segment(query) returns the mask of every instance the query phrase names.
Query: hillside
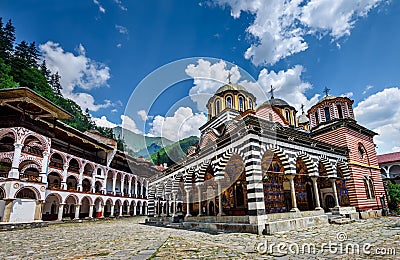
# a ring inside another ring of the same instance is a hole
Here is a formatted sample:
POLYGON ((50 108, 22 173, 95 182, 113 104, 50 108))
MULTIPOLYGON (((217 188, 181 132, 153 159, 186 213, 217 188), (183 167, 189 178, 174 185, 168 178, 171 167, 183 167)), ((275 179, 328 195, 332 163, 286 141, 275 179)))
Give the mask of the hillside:
POLYGON ((134 133, 125 129, 122 133, 122 129, 119 125, 118 127, 113 128, 113 132, 116 138, 120 137, 123 138, 125 142, 126 150, 135 156, 141 156, 145 158, 149 158, 151 154, 152 154, 158 151, 162 148, 170 145, 174 142, 166 138, 158 137, 149 137, 134 133))
POLYGON ((166 147, 161 149, 157 152, 152 154, 151 158, 154 164, 159 165, 165 163, 169 166, 183 159, 186 155, 189 148, 197 142, 198 142, 199 138, 195 136, 191 136, 191 137, 186 138, 172 144, 166 147))

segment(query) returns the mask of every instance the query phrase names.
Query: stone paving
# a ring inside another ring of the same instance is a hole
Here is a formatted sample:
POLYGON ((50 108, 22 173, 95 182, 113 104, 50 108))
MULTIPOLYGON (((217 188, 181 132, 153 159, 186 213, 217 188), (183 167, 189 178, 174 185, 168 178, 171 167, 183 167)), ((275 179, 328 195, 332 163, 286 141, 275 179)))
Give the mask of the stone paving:
POLYGON ((350 224, 338 225, 331 225, 299 231, 282 233, 269 236, 261 236, 253 234, 235 233, 227 233, 213 234, 202 232, 149 226, 138 224, 144 218, 134 218, 80 223, 58 224, 42 228, 1 232, 0 259, 213 259, 217 258, 228 259, 331 259, 361 259, 372 258, 400 259, 400 218, 387 217, 378 219, 360 220, 350 224), (378 255, 386 249, 386 255, 378 255), (355 248, 359 245, 359 254, 355 248), (315 246, 313 252, 311 246, 315 246))

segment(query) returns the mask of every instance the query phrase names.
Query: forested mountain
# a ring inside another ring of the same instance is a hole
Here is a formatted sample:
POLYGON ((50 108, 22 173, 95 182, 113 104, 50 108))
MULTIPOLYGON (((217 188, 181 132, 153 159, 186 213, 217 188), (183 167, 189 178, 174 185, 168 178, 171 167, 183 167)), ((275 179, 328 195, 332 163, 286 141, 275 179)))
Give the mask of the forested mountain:
POLYGON ((199 141, 199 138, 195 136, 192 136, 181 140, 161 149, 157 152, 151 155, 151 159, 155 165, 160 165, 165 163, 169 166, 181 160, 186 156, 189 149, 192 146, 197 142, 199 141))

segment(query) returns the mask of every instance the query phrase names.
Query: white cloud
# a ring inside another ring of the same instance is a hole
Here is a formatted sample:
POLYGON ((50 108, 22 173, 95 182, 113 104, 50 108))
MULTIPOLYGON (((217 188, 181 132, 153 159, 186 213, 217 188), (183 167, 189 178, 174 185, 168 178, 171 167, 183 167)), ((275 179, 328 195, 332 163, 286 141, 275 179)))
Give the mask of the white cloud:
POLYGON ((229 73, 231 73, 231 82, 235 83, 239 80, 241 76, 237 66, 235 66, 229 69, 226 68, 227 64, 222 60, 216 63, 212 64, 208 60, 199 59, 197 64, 189 64, 185 70, 185 73, 189 76, 193 78, 195 86, 190 89, 189 93, 190 97, 197 104, 199 111, 204 111, 206 107, 206 104, 209 98, 215 93, 218 88, 227 83, 227 78, 229 73))
POLYGON ((100 12, 105 13, 106 11, 106 9, 102 6, 98 0, 93 0, 93 3, 97 5, 99 9, 100 12))
POLYGON ((367 85, 365 89, 362 93, 364 96, 368 91, 369 90, 373 88, 375 87, 371 85, 367 85))
POLYGON ((129 116, 121 115, 122 125, 121 123, 122 128, 126 129, 138 134, 142 134, 142 131, 138 129, 137 125, 136 124, 133 119, 132 120, 129 116))
POLYGON ((127 11, 128 9, 123 5, 121 0, 114 0, 114 1, 122 11, 127 11))
POLYGON ((375 137, 375 142, 378 147, 378 153, 385 153, 397 151, 400 144, 400 123, 398 119, 400 118, 400 107, 396 104, 400 104, 400 88, 387 88, 379 92, 368 97, 364 100, 358 103, 354 110, 357 122, 378 133, 380 135, 375 137))
POLYGON ((117 124, 115 124, 109 121, 108 120, 106 116, 102 116, 99 118, 92 117, 92 119, 95 123, 98 126, 102 127, 113 128, 117 126, 117 124))
POLYGON ((143 121, 145 121, 149 119, 151 119, 154 117, 152 116, 148 116, 147 112, 145 110, 141 110, 136 113, 141 117, 143 121))
POLYGON ((166 138, 170 140, 177 141, 183 138, 188 137, 193 135, 198 136, 200 135, 198 128, 207 122, 207 117, 202 113, 194 113, 190 107, 179 107, 175 112, 173 116, 168 117, 164 117, 159 115, 155 116, 153 120, 150 124, 151 128, 149 132, 149 136, 160 136, 166 138))
POLYGON ((120 44, 119 42, 116 46, 117 48, 121 48, 122 46, 121 42, 120 44))
POLYGON ((77 49, 78 54, 76 55, 70 52, 66 52, 59 44, 49 41, 44 44, 40 44, 39 48, 47 64, 49 69, 54 73, 58 71, 61 76, 62 93, 65 97, 73 100, 84 109, 88 108, 93 111, 96 111, 101 108, 105 108, 111 105, 111 101, 106 101, 102 104, 96 104, 93 96, 87 93, 76 92, 77 87, 87 91, 98 87, 107 86, 107 82, 110 77, 110 71, 109 67, 102 63, 97 62, 87 57, 85 49, 81 43, 77 49))
POLYGON ((127 34, 129 33, 127 28, 123 26, 119 25, 115 25, 116 30, 117 29, 119 33, 123 34, 127 34))
POLYGON ((304 69, 301 65, 297 65, 290 69, 276 72, 265 69, 261 70, 256 82, 250 82, 246 80, 241 80, 242 77, 237 66, 228 69, 226 63, 222 61, 212 64, 211 62, 199 59, 197 64, 191 64, 185 69, 186 74, 194 79, 194 86, 189 90, 190 98, 197 103, 199 111, 204 111, 208 100, 216 91, 220 87, 226 83, 229 71, 232 75, 231 80, 234 83, 238 83, 246 87, 248 91, 256 96, 258 105, 265 102, 267 98, 265 93, 269 92, 271 84, 274 88, 274 97, 283 99, 295 107, 299 110, 302 103, 307 108, 318 101, 319 94, 309 99, 304 95, 307 90, 312 88, 311 84, 302 80, 301 76, 304 69))
POLYGON ((267 1, 259 0, 249 0, 245 1, 231 0, 213 0, 221 6, 229 6, 231 9, 231 15, 235 18, 239 18, 242 12, 247 12, 255 15, 253 23, 247 28, 247 32, 255 39, 245 53, 245 58, 250 59, 256 65, 265 64, 273 64, 284 58, 307 49, 308 45, 304 37, 308 34, 312 34, 319 38, 329 34, 334 42, 344 36, 349 36, 350 32, 358 18, 367 16, 368 12, 386 0, 316 0, 302 1, 304 0, 291 0, 287 1, 277 0, 271 0, 267 1))

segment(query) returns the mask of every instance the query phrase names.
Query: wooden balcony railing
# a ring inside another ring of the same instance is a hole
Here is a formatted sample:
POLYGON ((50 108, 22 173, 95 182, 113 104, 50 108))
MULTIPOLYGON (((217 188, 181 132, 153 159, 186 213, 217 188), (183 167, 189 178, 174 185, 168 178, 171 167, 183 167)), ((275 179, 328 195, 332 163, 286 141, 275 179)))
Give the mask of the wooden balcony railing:
POLYGON ((20 179, 21 181, 34 182, 42 182, 42 178, 41 176, 37 176, 28 174, 20 174, 20 179))
POLYGON ((43 157, 43 151, 37 147, 29 146, 24 146, 23 148, 23 152, 31 154, 39 157, 43 157))
POLYGON ((10 144, 1 144, 0 147, 0 152, 13 152, 14 150, 14 145, 10 144))

